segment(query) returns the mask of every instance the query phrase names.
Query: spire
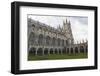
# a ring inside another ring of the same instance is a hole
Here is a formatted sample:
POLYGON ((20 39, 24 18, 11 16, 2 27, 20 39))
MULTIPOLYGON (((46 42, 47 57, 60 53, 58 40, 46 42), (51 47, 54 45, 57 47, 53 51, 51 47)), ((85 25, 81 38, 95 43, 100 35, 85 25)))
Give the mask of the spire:
POLYGON ((84 43, 84 40, 82 38, 82 43, 84 43))
POLYGON ((63 19, 63 26, 62 28, 64 31, 65 27, 65 23, 63 19))
POLYGON ((60 31, 61 29, 60 24, 59 23, 58 28, 60 31))
POLYGON ((63 21, 63 25, 65 25, 64 19, 63 21))
POLYGON ((66 19, 66 25, 67 23, 67 17, 66 19))

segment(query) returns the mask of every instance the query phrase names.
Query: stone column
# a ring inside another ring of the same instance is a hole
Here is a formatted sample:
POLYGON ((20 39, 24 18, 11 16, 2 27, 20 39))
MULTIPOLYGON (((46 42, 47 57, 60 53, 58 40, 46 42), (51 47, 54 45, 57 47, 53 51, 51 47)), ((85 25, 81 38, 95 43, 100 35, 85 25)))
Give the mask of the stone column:
POLYGON ((61 49, 61 54, 63 54, 63 51, 62 53, 63 49, 61 49))
POLYGON ((35 55, 37 55, 37 47, 36 50, 35 55))
POLYGON ((44 47, 42 50, 42 54, 44 55, 44 47))
POLYGON ((50 55, 50 49, 48 47, 48 55, 50 55))
POLYGON ((64 46, 66 46, 66 40, 64 40, 64 46))
POLYGON ((73 52, 75 55, 75 47, 73 47, 73 52))
POLYGON ((53 47, 53 54, 55 54, 55 51, 53 47))
POLYGON ((80 53, 80 47, 78 45, 78 53, 80 53))
POLYGON ((57 54, 59 54, 59 49, 57 49, 57 54))
POLYGON ((69 54, 71 54, 71 47, 69 47, 69 54))

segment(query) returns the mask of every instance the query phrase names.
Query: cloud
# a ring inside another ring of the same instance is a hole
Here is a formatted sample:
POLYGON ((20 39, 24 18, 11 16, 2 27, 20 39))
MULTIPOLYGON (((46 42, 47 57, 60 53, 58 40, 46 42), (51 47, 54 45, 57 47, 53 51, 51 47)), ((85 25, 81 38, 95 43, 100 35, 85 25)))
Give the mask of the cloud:
POLYGON ((57 28, 59 25, 59 23, 62 27, 63 23, 64 17, 51 16, 43 16, 33 15, 29 15, 28 17, 33 19, 37 21, 39 21, 46 24, 51 26, 52 27, 57 28))
POLYGON ((67 18, 71 21, 71 25, 73 36, 75 41, 79 41, 84 40, 88 38, 88 18, 86 17, 71 17, 67 18))
POLYGON ((87 17, 77 16, 73 16, 69 17, 69 18, 79 22, 82 24, 87 25, 88 23, 88 18, 87 17))

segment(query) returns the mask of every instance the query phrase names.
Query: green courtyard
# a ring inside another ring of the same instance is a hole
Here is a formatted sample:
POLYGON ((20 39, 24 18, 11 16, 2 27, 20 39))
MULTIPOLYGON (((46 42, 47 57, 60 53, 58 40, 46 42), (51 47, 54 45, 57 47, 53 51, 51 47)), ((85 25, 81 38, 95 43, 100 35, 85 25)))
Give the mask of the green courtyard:
POLYGON ((79 59, 88 58, 88 53, 84 53, 70 54, 55 54, 45 55, 37 56, 39 55, 34 56, 34 55, 30 53, 29 55, 28 53, 28 61, 32 61, 41 60, 52 60, 65 59, 79 59))

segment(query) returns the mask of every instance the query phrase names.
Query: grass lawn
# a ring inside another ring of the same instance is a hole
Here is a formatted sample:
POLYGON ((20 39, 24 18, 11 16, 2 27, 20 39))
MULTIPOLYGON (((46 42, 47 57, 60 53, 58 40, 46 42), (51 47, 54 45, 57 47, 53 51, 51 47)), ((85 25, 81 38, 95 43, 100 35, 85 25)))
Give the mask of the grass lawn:
POLYGON ((86 53, 80 53, 78 54, 55 54, 47 55, 39 56, 35 56, 31 54, 28 55, 28 61, 41 60, 51 60, 64 59, 77 59, 88 58, 88 54, 86 53))

